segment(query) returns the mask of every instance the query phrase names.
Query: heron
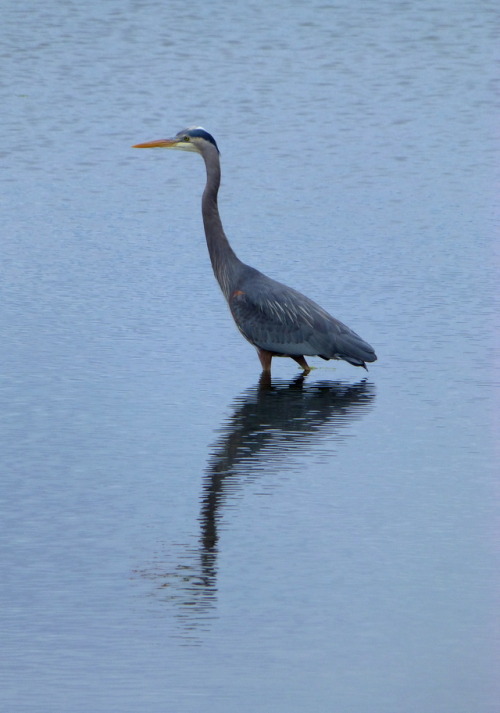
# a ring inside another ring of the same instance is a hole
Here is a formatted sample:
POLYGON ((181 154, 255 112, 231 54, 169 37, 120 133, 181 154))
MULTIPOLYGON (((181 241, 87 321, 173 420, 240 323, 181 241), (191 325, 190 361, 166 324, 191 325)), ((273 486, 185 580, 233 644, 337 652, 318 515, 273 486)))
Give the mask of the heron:
POLYGON ((239 259, 232 248, 223 229, 218 207, 218 195, 221 178, 220 153, 214 137, 201 127, 191 127, 178 132, 174 138, 156 140, 137 144, 132 148, 159 148, 183 150, 200 154, 205 163, 207 177, 201 204, 206 241, 213 270, 237 327, 245 339, 256 348, 264 374, 270 374, 272 357, 291 357, 307 374, 311 369, 304 356, 318 356, 325 360, 344 360, 354 366, 367 368, 365 363, 377 360, 374 349, 356 333, 309 298, 292 288, 267 276, 239 259))

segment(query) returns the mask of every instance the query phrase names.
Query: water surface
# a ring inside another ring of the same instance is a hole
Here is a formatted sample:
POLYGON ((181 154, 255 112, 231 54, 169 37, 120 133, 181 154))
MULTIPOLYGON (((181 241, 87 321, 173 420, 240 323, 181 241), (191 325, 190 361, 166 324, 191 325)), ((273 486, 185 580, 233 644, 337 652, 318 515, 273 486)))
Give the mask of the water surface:
POLYGON ((2 274, 0 412, 2 570, 0 697, 6 710, 35 712, 238 711, 386 713, 494 713, 499 697, 493 627, 496 618, 494 409, 498 383, 494 333, 498 296, 494 251, 493 2, 425 3, 228 3, 46 2, 29 8, 8 0, 2 17, 2 274), (259 359, 234 328, 210 269, 198 207, 205 173, 199 157, 167 152, 133 152, 131 144, 172 134, 195 123, 214 133, 222 152, 223 176, 220 205, 227 232, 240 258, 311 296, 373 344, 380 359, 366 373, 347 364, 316 361, 317 369, 303 379, 291 360, 276 360, 271 385, 259 380, 259 359))

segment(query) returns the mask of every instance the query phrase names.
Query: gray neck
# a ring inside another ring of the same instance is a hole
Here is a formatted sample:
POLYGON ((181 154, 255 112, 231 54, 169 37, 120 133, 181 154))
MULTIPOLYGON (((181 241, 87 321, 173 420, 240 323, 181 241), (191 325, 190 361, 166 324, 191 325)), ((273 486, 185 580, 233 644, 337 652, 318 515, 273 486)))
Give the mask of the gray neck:
POLYGON ((207 174, 207 180, 202 199, 202 213, 207 244, 214 273, 218 281, 225 298, 228 299, 235 288, 241 262, 234 253, 224 232, 219 213, 217 199, 221 175, 219 156, 217 149, 210 145, 203 151, 207 174))

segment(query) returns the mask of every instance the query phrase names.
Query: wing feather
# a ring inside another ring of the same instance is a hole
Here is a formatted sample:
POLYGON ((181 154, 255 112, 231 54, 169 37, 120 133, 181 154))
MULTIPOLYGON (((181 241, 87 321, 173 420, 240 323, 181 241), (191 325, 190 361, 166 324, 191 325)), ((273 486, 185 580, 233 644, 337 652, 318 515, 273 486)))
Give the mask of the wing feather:
POLYGON ((333 317, 313 301, 297 291, 267 277, 250 267, 238 287, 229 298, 229 305, 234 319, 243 336, 255 346, 279 354, 295 356, 302 355, 319 355, 325 358, 341 358, 356 363, 376 360, 372 348, 347 326, 333 317))

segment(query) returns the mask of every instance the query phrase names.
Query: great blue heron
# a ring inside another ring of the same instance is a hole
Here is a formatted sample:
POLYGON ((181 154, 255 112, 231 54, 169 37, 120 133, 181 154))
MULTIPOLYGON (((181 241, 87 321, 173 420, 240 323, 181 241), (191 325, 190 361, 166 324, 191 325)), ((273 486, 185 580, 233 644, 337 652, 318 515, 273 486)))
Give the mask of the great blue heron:
POLYGON ((228 304, 236 325, 242 334, 257 350, 263 371, 270 373, 272 356, 287 356, 296 361, 306 373, 311 370, 303 356, 319 356, 323 359, 342 359, 355 366, 366 367, 365 362, 373 362, 377 358, 373 348, 348 327, 333 317, 316 303, 299 292, 268 277, 239 259, 231 247, 222 227, 217 200, 221 175, 218 147, 213 137, 201 127, 193 127, 181 131, 173 138, 137 144, 133 148, 169 148, 199 153, 205 161, 207 179, 202 198, 202 213, 207 244, 213 270, 228 304))

